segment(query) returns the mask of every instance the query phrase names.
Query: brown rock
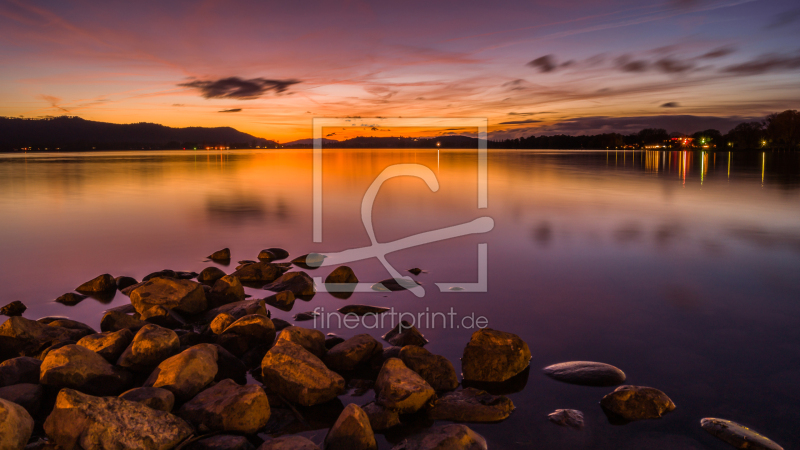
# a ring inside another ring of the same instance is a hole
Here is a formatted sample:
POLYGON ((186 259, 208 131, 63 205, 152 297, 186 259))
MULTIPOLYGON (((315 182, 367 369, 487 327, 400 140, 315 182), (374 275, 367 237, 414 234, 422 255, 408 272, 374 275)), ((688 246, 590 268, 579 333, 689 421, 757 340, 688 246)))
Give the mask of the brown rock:
POLYGON ((422 347, 428 343, 428 341, 416 328, 406 321, 402 321, 397 326, 385 334, 382 338, 393 346, 397 346, 402 347, 408 345, 414 345, 422 347))
POLYGON ((260 262, 258 263, 246 265, 235 271, 232 275, 237 277, 241 282, 246 283, 261 284, 270 283, 278 278, 282 274, 282 270, 277 265, 266 262, 260 262))
POLYGON ((74 290, 80 293, 88 295, 109 293, 116 291, 116 281, 112 275, 104 274, 84 283, 74 290))
POLYGON ((290 401, 306 406, 324 403, 336 397, 344 392, 345 382, 341 376, 328 369, 322 361, 301 346, 286 340, 272 347, 265 356, 262 362, 262 374, 265 385, 271 390, 280 394, 290 401))
POLYGON ((360 407, 354 404, 349 404, 344 409, 335 423, 330 429, 324 441, 323 449, 327 450, 377 450, 377 443, 367 415, 360 407))
POLYGON ((36 320, 38 321, 52 327, 60 327, 75 331, 71 335, 72 339, 76 340, 88 335, 98 333, 93 328, 83 323, 76 321, 60 317, 47 317, 36 320))
POLYGON ((231 259, 231 253, 229 248, 224 248, 224 249, 216 251, 207 257, 209 258, 209 259, 217 261, 227 261, 231 259))
POLYGON ((36 415, 41 405, 41 401, 44 394, 44 389, 40 384, 23 383, 0 388, 0 398, 14 403, 21 406, 32 416, 36 415))
POLYGON ((732 421, 715 418, 703 418, 701 421, 701 427, 708 432, 713 435, 736 448, 752 450, 783 450, 783 448, 768 438, 751 429, 732 421))
POLYGON ((193 397, 213 381, 218 371, 217 360, 218 356, 217 347, 211 344, 199 344, 165 360, 155 369, 144 384, 148 387, 159 387, 171 391, 179 401, 186 401, 193 397))
POLYGON ((214 318, 211 322, 209 326, 212 332, 219 335, 223 333, 226 328, 237 320, 231 315, 226 313, 221 313, 214 318))
POLYGON ((188 446, 186 450, 255 450, 255 447, 250 443, 246 437, 237 435, 227 435, 220 434, 198 440, 188 446))
POLYGON ((149 324, 141 328, 134 337, 131 343, 124 351, 117 361, 117 365, 126 368, 137 371, 146 370, 150 370, 167 358, 177 353, 180 348, 180 342, 177 335, 174 331, 153 324, 149 324))
POLYGON ((240 281, 236 276, 228 275, 221 278, 215 282, 209 296, 209 306, 216 307, 226 304, 241 301, 245 299, 245 294, 244 289, 240 281))
POLYGON ((226 276, 226 273, 217 267, 212 266, 206 268, 202 270, 198 276, 197 280, 201 283, 213 286, 216 281, 226 276))
POLYGON ((32 434, 34 426, 34 422, 29 413, 22 406, 0 398, 0 449, 4 449, 12 450, 24 448, 32 434))
POLYGON ((268 297, 264 298, 265 303, 272 306, 284 311, 290 311, 294 304, 296 298, 293 292, 286 290, 288 291, 283 291, 268 297))
POLYGON ((285 328, 278 334, 275 345, 279 345, 283 341, 289 341, 301 346, 318 358, 322 358, 326 354, 325 341, 325 335, 318 330, 310 329, 294 326, 290 326, 285 328))
POLYGON ((147 322, 166 328, 176 328, 186 324, 186 321, 183 316, 176 312, 163 306, 154 306, 149 308, 141 313, 139 318, 147 322))
POLYGON ((20 316, 26 311, 27 307, 20 301, 14 301, 7 304, 0 309, 0 315, 10 316, 20 316))
POLYGON ((507 419, 515 408, 513 403, 507 396, 498 396, 473 388, 466 388, 461 390, 448 393, 437 399, 433 407, 429 412, 428 417, 433 420, 445 420, 457 422, 495 422, 507 419))
POLYGON ((611 365, 603 363, 587 361, 572 361, 548 366, 543 369, 544 373, 552 378, 564 382, 574 384, 592 386, 615 386, 624 382, 626 378, 625 372, 611 365))
POLYGON ((569 426, 573 428, 579 429, 584 426, 584 416, 581 411, 569 409, 558 409, 547 416, 551 422, 552 422, 562 426, 569 426))
POLYGON ((31 357, 23 356, 10 359, 0 363, 0 387, 23 383, 39 383, 40 373, 41 360, 31 357))
POLYGON ((663 413, 672 411, 676 407, 669 397, 661 391, 656 388, 626 385, 622 385, 607 395, 600 402, 602 407, 626 420, 631 421, 646 419, 656 419, 661 417, 663 413))
POLYGON ((173 448, 192 434, 192 428, 182 420, 166 412, 153 409, 139 403, 113 397, 94 397, 69 389, 63 389, 58 395, 54 409, 45 422, 44 429, 47 435, 63 450, 71 450, 80 448, 103 449, 127 449, 156 450, 173 448))
POLYGON ((353 314, 359 316, 372 315, 376 315, 381 314, 390 310, 390 308, 381 307, 365 305, 347 305, 338 309, 341 314, 353 314))
POLYGON ((436 390, 453 390, 458 386, 459 382, 454 368, 451 362, 442 356, 433 354, 421 347, 413 345, 407 345, 401 349, 399 356, 406 366, 418 374, 436 390))
POLYGON ((139 387, 127 391, 119 395, 119 398, 126 400, 140 403, 154 409, 169 412, 173 409, 175 402, 175 398, 172 392, 165 389, 153 387, 139 387))
POLYGON ((311 253, 300 256, 291 261, 291 263, 303 268, 308 269, 314 269, 320 267, 324 261, 326 256, 321 254, 315 253, 311 253))
POLYGON ((134 332, 136 332, 148 323, 129 315, 118 311, 107 311, 103 316, 101 320, 101 331, 106 332, 110 332, 119 331, 123 329, 128 329, 134 332))
POLYGON ((71 292, 69 292, 62 295, 55 299, 55 302, 63 304, 67 306, 73 306, 79 303, 88 297, 88 295, 78 294, 71 292))
POLYGON ((124 328, 115 332, 106 332, 98 333, 86 336, 77 341, 77 345, 81 346, 93 351, 111 363, 115 363, 123 352, 130 344, 133 339, 134 335, 131 330, 124 328))
POLYGON ((353 284, 358 283, 358 279, 351 268, 348 266, 340 266, 335 269, 327 276, 325 280, 325 284, 353 284))
POLYGON ((499 382, 506 381, 524 370, 528 367, 531 355, 528 345, 516 335, 486 328, 474 332, 464 352, 462 359, 462 373, 465 380, 485 382, 499 382))
POLYGON ((398 358, 391 358, 385 362, 378 376, 374 387, 376 394, 376 403, 387 408, 395 410, 402 414, 416 412, 428 404, 435 396, 435 390, 417 374, 406 367, 404 363, 398 358))
POLYGON ((18 316, 14 316, 5 321, 0 327, 0 360, 21 356, 35 356, 55 342, 76 340, 83 336, 83 332, 60 327, 53 327, 18 316))
POLYGON ((155 306, 161 306, 167 309, 173 309, 179 312, 189 314, 197 314, 205 311, 207 305, 204 291, 201 285, 192 281, 169 278, 152 278, 130 293, 131 302, 139 314, 155 306))
POLYGON ((265 308, 263 299, 248 299, 242 301, 228 304, 212 309, 203 315, 203 319, 210 322, 221 313, 225 313, 231 315, 234 319, 238 319, 246 315, 258 314, 269 317, 269 315, 265 308))
POLYGON ((262 388, 256 385, 251 385, 240 386, 230 379, 226 379, 203 391, 181 407, 177 414, 182 418, 195 426, 198 431, 202 432, 219 431, 234 432, 246 434, 253 434, 265 426, 270 416, 270 407, 267 397, 262 388))
POLYGON ((319 450, 319 447, 310 440, 302 436, 284 436, 282 437, 265 441, 262 445, 258 447, 258 450, 319 450))
POLYGON ((373 402, 371 402, 361 408, 367 415, 372 429, 376 431, 385 430, 401 424, 398 412, 381 406, 373 402))
POLYGON ((223 333, 231 333, 250 338, 262 343, 271 344, 274 340, 276 332, 274 326, 269 318, 259 314, 253 314, 239 318, 225 329, 223 333))
POLYGON ((121 291, 128 287, 132 286, 138 283, 137 279, 127 276, 121 276, 115 278, 116 288, 121 291))
POLYGON ((40 368, 40 383, 58 388, 69 388, 95 395, 116 395, 124 390, 131 384, 132 378, 131 374, 117 367, 113 366, 101 356, 86 348, 78 345, 70 344, 49 352, 44 359, 40 368))
POLYGON ((312 296, 317 292, 312 278, 304 272, 289 272, 282 275, 274 281, 264 286, 264 289, 277 292, 290 291, 297 297, 305 297, 312 296))
POLYGON ((349 372, 354 370, 360 366, 364 366, 376 355, 382 353, 383 349, 382 345, 371 336, 367 334, 361 334, 348 339, 332 348, 328 351, 323 360, 328 367, 337 372, 349 372))
POLYGON ((459 424, 451 424, 431 428, 420 434, 407 439, 392 448, 392 450, 487 450, 487 445, 485 439, 465 425, 459 424))

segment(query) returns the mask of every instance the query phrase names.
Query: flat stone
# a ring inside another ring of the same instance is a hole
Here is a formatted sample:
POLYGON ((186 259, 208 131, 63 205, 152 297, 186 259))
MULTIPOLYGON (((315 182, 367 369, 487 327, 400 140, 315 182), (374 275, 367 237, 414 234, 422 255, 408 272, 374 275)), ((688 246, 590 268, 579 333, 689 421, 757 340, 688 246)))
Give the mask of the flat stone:
POLYGON ((702 428, 713 435, 736 448, 752 450, 783 450, 783 448, 768 438, 749 428, 732 421, 716 418, 703 418, 700 423, 702 428))
POLYGON ((270 406, 266 395, 261 387, 253 384, 242 386, 238 385, 232 380, 226 379, 201 392, 185 404, 178 410, 177 415, 191 424, 199 431, 203 433, 217 431, 253 434, 265 426, 270 416, 270 406))
POLYGON ((110 310, 103 315, 101 322, 101 331, 106 332, 110 332, 119 331, 123 329, 128 329, 134 332, 136 332, 149 323, 122 312, 110 310))
POLYGON ((517 335, 485 328, 474 332, 462 356, 462 372, 464 380, 484 382, 503 382, 517 375, 528 367, 531 355, 528 345, 517 335))
POLYGON ((264 289, 276 292, 290 291, 297 297, 306 297, 313 296, 316 292, 316 288, 313 280, 309 275, 304 272, 287 272, 272 282, 264 286, 264 289))
POLYGON ((130 344, 134 337, 134 333, 129 329, 124 328, 118 331, 98 333, 86 336, 77 341, 77 345, 81 346, 93 351, 111 363, 115 363, 130 344))
POLYGON ((429 418, 433 420, 445 420, 459 422, 496 422, 508 418, 515 408, 513 403, 507 396, 498 396, 473 388, 466 388, 461 390, 448 393, 436 400, 433 407, 428 414, 429 418))
POLYGON ((381 337, 393 346, 402 347, 408 345, 414 345, 422 347, 428 343, 428 341, 417 328, 413 326, 407 321, 402 321, 397 326, 381 337))
POLYGON ((375 382, 374 388, 376 393, 376 403, 387 408, 395 410, 402 414, 416 412, 428 404, 435 396, 435 391, 428 383, 412 370, 406 367, 402 360, 394 357, 385 362, 375 382))
POLYGON ((626 420, 630 421, 661 418, 663 413, 673 411, 676 407, 670 398, 663 392, 655 388, 629 385, 624 385, 619 387, 612 392, 603 397, 600 403, 602 407, 626 420))
POLYGON ((74 449, 79 447, 97 449, 126 449, 157 450, 173 448, 192 434, 193 430, 187 423, 167 412, 156 410, 139 403, 113 397, 94 397, 69 389, 64 389, 59 392, 53 411, 44 423, 44 431, 61 449, 74 449))
POLYGON ((431 428, 418 435, 409 438, 404 440, 399 444, 393 447, 392 450, 487 450, 487 444, 484 438, 465 425, 459 424, 450 424, 431 428))
POLYGON ((383 349, 382 345, 371 336, 367 334, 360 334, 348 339, 332 348, 328 351, 323 360, 328 367, 337 372, 349 372, 354 370, 360 366, 365 366, 376 355, 382 353, 383 349))
POLYGON ((155 306, 161 306, 165 308, 188 314, 197 314, 206 310, 207 305, 206 298, 202 285, 193 281, 170 278, 154 278, 149 280, 132 292, 130 298, 137 312, 141 314, 145 311, 155 306))
POLYGON ((40 378, 40 372, 41 360, 31 357, 23 356, 10 359, 0 363, 0 387, 23 383, 38 383, 40 378))
POLYGON ((25 383, 2 387, 0 387, 0 398, 14 403, 23 407, 32 417, 39 411, 44 393, 44 389, 40 384, 25 383))
POLYGON ((446 358, 442 356, 433 354, 421 347, 413 345, 402 346, 399 356, 406 366, 418 374, 436 390, 453 390, 458 386, 459 382, 454 368, 451 362, 446 358))
POLYGON ((578 429, 582 428, 584 425, 584 416, 581 411, 570 409, 559 409, 548 415, 548 419, 552 422, 562 426, 569 426, 578 429))
POLYGON ((390 311, 390 308, 373 306, 365 305, 348 305, 337 309, 342 314, 353 314, 358 316, 371 315, 376 315, 381 314, 385 312, 390 311))
POLYGON ((98 294, 103 294, 116 291, 116 280, 109 274, 98 275, 97 277, 82 284, 74 290, 80 293, 89 295, 98 294))
POLYGON ((322 358, 326 354, 325 339, 325 335, 318 330, 310 329, 294 326, 289 326, 280 331, 276 340, 275 345, 279 345, 283 341, 289 341, 301 346, 318 358, 322 358))
POLYGON ((69 388, 95 395, 116 395, 127 389, 133 380, 131 374, 124 370, 112 365, 98 354, 82 346, 70 344, 49 352, 44 359, 40 368, 40 383, 57 388, 69 388))
POLYGON ((180 346, 180 342, 176 333, 172 330, 152 324, 148 324, 140 329, 134 337, 131 343, 124 351, 117 361, 117 365, 131 370, 138 371, 145 370, 149 371, 166 359, 179 352, 180 346))
POLYGON ((0 308, 0 315, 10 316, 21 316, 28 308, 20 301, 13 301, 0 308))
POLYGON ((367 415, 360 407, 354 404, 349 404, 344 409, 334 424, 330 429, 324 441, 323 448, 326 450, 377 450, 377 443, 367 415))
POLYGON ((258 450, 319 450, 319 447, 310 440, 302 436, 285 436, 265 441, 262 445, 258 447, 258 450))
POLYGON ((385 430, 401 424, 398 412, 384 407, 374 402, 371 402, 361 408, 367 415, 372 429, 376 431, 385 430))
POLYGON ((157 410, 171 412, 175 403, 175 398, 172 392, 165 389, 153 387, 139 387, 127 391, 119 395, 119 398, 126 400, 140 403, 157 410))
POLYGON ((586 361, 571 361, 548 366, 543 369, 544 373, 552 378, 564 382, 574 384, 590 386, 615 386, 624 382, 626 378, 625 372, 611 365, 603 363, 586 361))
POLYGON ((172 392, 178 401, 187 401, 196 395, 214 380, 218 371, 217 361, 218 357, 217 347, 212 344, 199 344, 185 350, 180 353, 165 360, 154 370, 143 386, 164 388, 172 392))
POLYGON ((0 399, 0 448, 9 450, 18 449, 23 449, 28 442, 33 432, 34 426, 34 421, 30 415, 22 406, 4 399, 0 399))
POLYGON ((262 375, 265 386, 292 402, 307 406, 324 403, 344 393, 345 381, 341 376, 327 368, 321 360, 301 346, 287 340, 284 340, 272 347, 265 356, 262 362, 262 375))

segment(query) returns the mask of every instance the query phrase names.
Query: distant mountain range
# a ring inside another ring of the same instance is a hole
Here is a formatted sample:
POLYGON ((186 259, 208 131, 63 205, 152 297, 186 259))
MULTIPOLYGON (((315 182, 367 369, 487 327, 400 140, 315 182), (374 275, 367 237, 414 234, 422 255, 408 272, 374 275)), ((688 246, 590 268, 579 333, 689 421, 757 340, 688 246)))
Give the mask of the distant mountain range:
POLYGON ((201 127, 174 128, 151 123, 117 124, 85 120, 78 117, 63 116, 43 119, 0 118, 0 151, 9 151, 25 149, 34 150, 77 150, 170 149, 217 147, 221 146, 233 148, 276 148, 277 144, 273 141, 253 136, 228 127, 207 128, 201 127))
MULTIPOLYGON (((322 143, 324 148, 462 148, 477 148, 478 142, 478 138, 456 135, 449 136, 443 136, 427 138, 397 137, 357 137, 340 141, 324 139, 322 143)), ((304 139, 282 144, 283 147, 298 148, 313 148, 313 139, 304 139)))

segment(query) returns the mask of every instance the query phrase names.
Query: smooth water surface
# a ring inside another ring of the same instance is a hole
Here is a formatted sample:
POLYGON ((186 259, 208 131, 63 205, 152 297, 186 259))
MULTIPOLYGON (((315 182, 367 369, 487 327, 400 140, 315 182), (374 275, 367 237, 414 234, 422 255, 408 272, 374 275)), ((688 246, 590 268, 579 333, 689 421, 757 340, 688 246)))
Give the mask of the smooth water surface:
MULTIPOLYGON (((232 272, 238 259, 254 259, 263 247, 285 247, 293 256, 367 246, 371 244, 361 221, 361 199, 374 178, 389 164, 422 163, 437 175, 441 189, 434 193, 419 179, 407 177, 389 180, 377 195, 372 220, 378 241, 384 242, 489 216, 494 220, 494 230, 391 253, 387 259, 398 271, 420 266, 425 296, 419 299, 410 292, 358 293, 343 301, 321 291, 309 302, 296 301, 293 312, 272 311, 273 316, 291 321, 294 314, 315 309, 329 313, 350 302, 394 307, 398 312, 455 312, 453 327, 417 325, 431 342, 426 348, 449 358, 460 372, 459 357, 472 331, 463 317, 485 317, 490 327, 519 334, 532 348, 531 368, 524 390, 510 395, 518 410, 504 423, 470 425, 487 438, 491 449, 622 448, 626 449, 729 448, 699 428, 701 417, 724 417, 751 426, 788 448, 800 441, 800 211, 800 158, 794 153, 768 153, 489 151, 488 209, 478 209, 475 151, 325 150, 323 161, 323 243, 312 243, 312 151, 107 152, 0 156, 0 304, 21 299, 28 307, 27 318, 61 314, 97 327, 103 310, 129 301, 120 294, 107 305, 90 298, 71 308, 51 301, 100 273, 140 277, 164 268, 199 271, 212 264, 204 256, 226 246, 233 252, 232 272), (662 419, 621 425, 610 425, 597 402, 612 388, 581 387, 555 382, 540 373, 544 365, 571 360, 611 362, 628 373, 628 383, 662 388, 678 406, 662 419), (488 243, 488 293, 439 292, 434 283, 473 283, 478 281, 478 243, 488 243), (587 424, 581 432, 548 423, 547 414, 562 407, 583 410, 587 424)), ((362 282, 377 282, 390 276, 376 259, 350 263, 362 282)), ((316 326, 346 337, 365 332, 377 337, 389 329, 368 322, 354 329, 316 326)), ((381 448, 389 448, 403 433, 379 437, 381 448)), ((366 404, 370 394, 342 399, 366 404)), ((323 266, 311 275, 325 277, 333 268, 323 266)), ((324 428, 307 434, 320 443, 324 428)), ((247 289, 255 297, 267 296, 263 290, 247 289)))

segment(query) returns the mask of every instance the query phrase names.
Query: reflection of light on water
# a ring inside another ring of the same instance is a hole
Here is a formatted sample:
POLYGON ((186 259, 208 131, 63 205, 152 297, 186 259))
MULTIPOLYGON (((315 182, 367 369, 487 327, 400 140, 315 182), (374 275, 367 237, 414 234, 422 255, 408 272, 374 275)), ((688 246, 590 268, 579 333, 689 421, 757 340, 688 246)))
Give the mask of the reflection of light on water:
POLYGON ((731 156, 731 152, 728 152, 728 167, 727 176, 729 180, 730 178, 730 174, 731 156))
POLYGON ((762 188, 764 183, 765 164, 765 152, 762 152, 762 180, 761 178, 762 188))
POLYGON ((645 170, 648 172, 659 172, 659 167, 661 152, 655 151, 646 151, 645 156, 645 170))

